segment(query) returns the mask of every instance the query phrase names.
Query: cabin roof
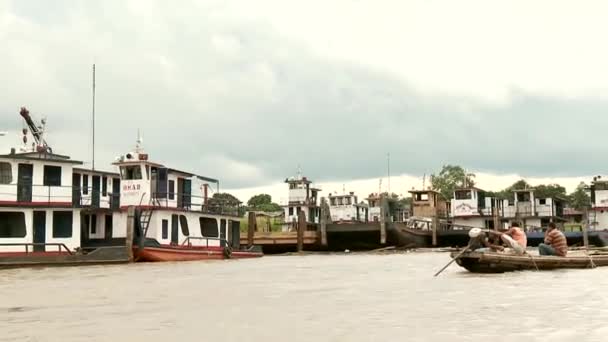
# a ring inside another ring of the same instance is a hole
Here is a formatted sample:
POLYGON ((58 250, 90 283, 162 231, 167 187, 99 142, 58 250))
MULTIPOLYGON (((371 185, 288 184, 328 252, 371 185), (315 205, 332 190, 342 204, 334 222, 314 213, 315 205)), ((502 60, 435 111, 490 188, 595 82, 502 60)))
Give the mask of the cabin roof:
POLYGON ((475 190, 479 192, 486 192, 486 191, 480 188, 476 187, 464 187, 460 188, 456 188, 454 191, 472 190, 475 190))
MULTIPOLYGON (((180 170, 172 168, 167 168, 168 172, 177 173, 190 177, 194 177, 204 181, 219 184, 219 180, 185 171, 180 170)), ((112 165, 123 166, 134 165, 138 165, 142 164, 161 168, 165 168, 165 166, 161 164, 149 161, 132 160, 134 161, 130 161, 116 162, 112 165)))
POLYGON ((407 192, 414 194, 423 193, 432 193, 441 195, 441 193, 437 191, 429 189, 430 190, 411 190, 407 192))
POLYGON ((80 168, 73 168, 74 172, 83 173, 99 174, 101 175, 117 177, 121 174, 114 172, 99 170, 95 170, 80 168))
POLYGON ((534 192, 535 190, 535 188, 529 188, 525 189, 517 189, 511 190, 515 193, 526 192, 534 192))
POLYGON ((41 152, 43 153, 35 152, 25 152, 27 153, 22 153, 8 154, 0 155, 0 158, 14 159, 18 160, 39 161, 50 161, 58 163, 76 164, 81 165, 84 163, 81 161, 73 160, 68 156, 50 153, 41 152))

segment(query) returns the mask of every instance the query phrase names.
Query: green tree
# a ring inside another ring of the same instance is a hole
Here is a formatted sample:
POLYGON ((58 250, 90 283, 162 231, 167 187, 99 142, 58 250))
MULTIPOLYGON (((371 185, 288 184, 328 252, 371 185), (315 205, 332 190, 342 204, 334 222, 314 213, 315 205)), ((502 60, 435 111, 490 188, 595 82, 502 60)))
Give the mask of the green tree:
POLYGON ((568 196, 570 206, 578 210, 583 210, 583 209, 591 207, 591 199, 587 191, 588 186, 582 181, 577 187, 573 193, 568 196))
POLYGON ((254 207, 266 204, 271 204, 272 200, 271 196, 267 194, 257 194, 259 195, 255 195, 248 200, 247 205, 250 207, 254 207))
POLYGON ((276 203, 272 203, 272 197, 267 194, 259 194, 250 198, 247 203, 249 210, 268 212, 274 212, 282 210, 281 206, 276 203))
POLYGON ((535 198, 567 198, 567 194, 566 189, 562 186, 558 184, 550 184, 546 185, 542 184, 534 187, 535 191, 535 198))
POLYGON ((217 203, 238 204, 242 203, 240 200, 231 194, 227 193, 214 193, 210 201, 213 201, 217 203))
POLYGON ((475 175, 471 173, 467 173, 461 166, 447 164, 443 166, 439 174, 432 174, 431 179, 432 189, 439 192, 447 199, 453 198, 454 190, 459 187, 470 187, 476 185, 473 179, 475 175))

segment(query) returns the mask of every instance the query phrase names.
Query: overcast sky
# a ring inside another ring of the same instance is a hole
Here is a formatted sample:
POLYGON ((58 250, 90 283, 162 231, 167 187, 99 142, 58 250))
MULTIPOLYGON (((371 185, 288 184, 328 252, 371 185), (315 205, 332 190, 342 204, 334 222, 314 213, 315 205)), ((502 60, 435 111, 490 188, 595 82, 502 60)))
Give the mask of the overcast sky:
POLYGON ((569 186, 606 170, 606 142, 608 98, 608 47, 605 43, 607 4, 603 1, 366 1, 362 0, 304 1, 267 0, 249 1, 54 1, 0 0, 0 131, 10 131, 0 142, 3 151, 18 143, 19 107, 25 104, 36 117, 48 116, 49 141, 57 152, 90 162, 91 65, 97 65, 97 166, 110 170, 112 158, 131 149, 139 128, 153 160, 221 179, 224 187, 245 195, 258 190, 277 194, 280 180, 295 175, 299 164, 306 175, 333 190, 351 189, 363 193, 378 188, 378 179, 387 175, 387 153, 391 153, 391 172, 404 178, 394 178, 392 191, 405 194, 412 186, 421 186, 421 176, 437 171, 444 163, 455 163, 481 174, 485 188, 499 187, 521 177, 565 182, 569 186))

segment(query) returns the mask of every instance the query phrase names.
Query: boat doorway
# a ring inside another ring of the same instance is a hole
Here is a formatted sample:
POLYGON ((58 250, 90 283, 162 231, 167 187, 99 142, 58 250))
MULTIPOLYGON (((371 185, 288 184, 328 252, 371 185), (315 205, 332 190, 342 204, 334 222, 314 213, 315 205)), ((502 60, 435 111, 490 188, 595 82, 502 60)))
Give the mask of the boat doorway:
POLYGON ((91 202, 91 206, 94 208, 99 208, 100 206, 100 176, 98 176, 94 175, 93 177, 92 175, 92 187, 91 202))
MULTIPOLYGON (((33 211, 33 244, 42 244, 46 243, 46 211, 33 211)), ((45 245, 34 245, 33 249, 35 253, 36 252, 45 252, 45 245)))
POLYGON ((171 230, 171 243, 172 245, 176 245, 180 242, 178 240, 179 238, 179 233, 178 229, 179 229, 178 215, 172 215, 171 230))
POLYGON ((72 178, 72 204, 76 207, 80 207, 81 203, 81 175, 77 173, 73 173, 72 178))
POLYGON ((33 168, 33 164, 18 164, 18 170, 17 191, 18 189, 17 200, 19 202, 32 202, 33 168))
POLYGON ((221 219, 220 222, 220 246, 222 247, 226 247, 226 237, 227 229, 226 224, 227 226, 226 219, 221 219))

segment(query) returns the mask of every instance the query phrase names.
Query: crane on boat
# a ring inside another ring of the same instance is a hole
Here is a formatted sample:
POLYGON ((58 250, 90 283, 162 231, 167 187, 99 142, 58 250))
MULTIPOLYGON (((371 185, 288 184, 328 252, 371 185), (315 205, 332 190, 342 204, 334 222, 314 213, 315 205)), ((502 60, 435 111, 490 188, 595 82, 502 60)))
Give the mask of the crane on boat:
MULTIPOLYGON (((44 138, 45 128, 46 124, 46 120, 42 119, 40 125, 36 125, 34 121, 31 117, 28 110, 24 107, 21 107, 20 114, 23 118, 28 126, 29 130, 34 138, 37 152, 41 152, 52 153, 52 148, 48 144, 44 138)), ((24 144, 27 141, 25 136, 26 132, 24 128, 24 144)))

